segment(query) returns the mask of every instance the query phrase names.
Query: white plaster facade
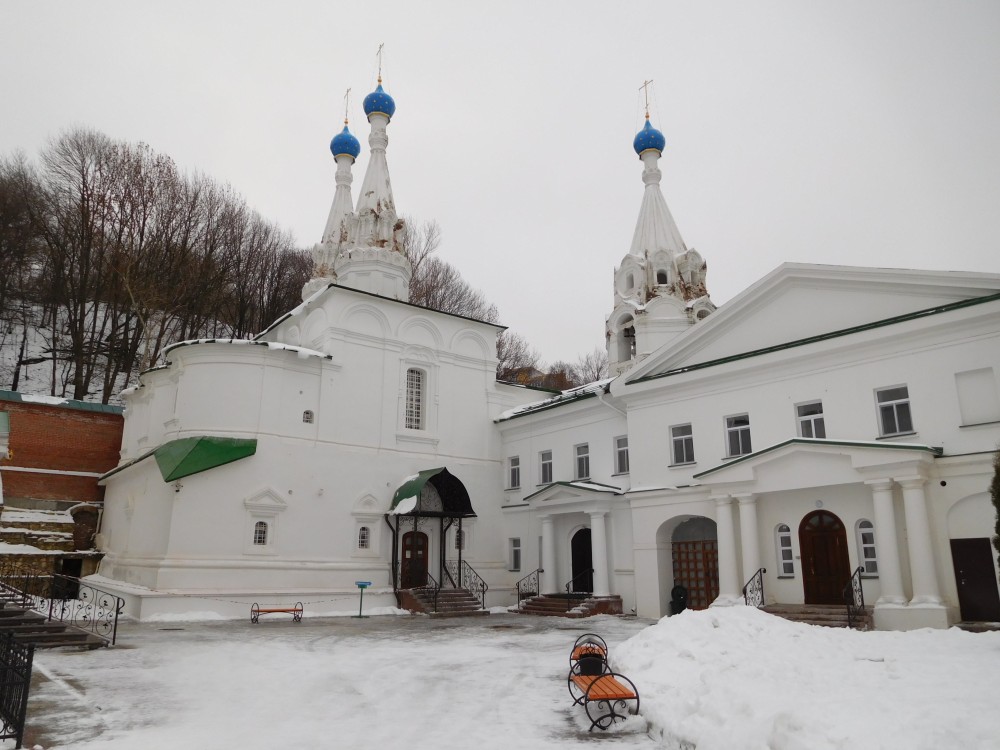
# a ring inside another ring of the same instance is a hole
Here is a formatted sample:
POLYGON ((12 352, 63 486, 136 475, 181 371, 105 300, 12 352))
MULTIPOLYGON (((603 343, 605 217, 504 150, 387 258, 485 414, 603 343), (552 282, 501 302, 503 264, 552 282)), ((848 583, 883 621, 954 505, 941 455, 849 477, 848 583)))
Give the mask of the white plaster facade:
MULTIPOLYGON (((645 191, 631 247, 616 272, 607 332, 612 378, 555 397, 494 381, 496 326, 415 307, 404 300, 409 269, 394 244, 396 219, 385 159, 389 115, 371 112, 373 159, 364 183, 374 186, 352 213, 349 156, 337 155, 337 192, 304 303, 252 342, 188 342, 169 349, 169 366, 143 374, 142 386, 128 395, 121 467, 109 476, 101 543, 106 553, 100 574, 123 583, 134 616, 210 608, 242 615, 244 601, 348 597, 357 579, 372 580, 375 603, 391 604, 392 537, 384 515, 404 478, 443 465, 468 488, 477 517, 466 525, 466 557, 490 585, 489 605, 513 604, 517 579, 541 568, 542 592, 560 592, 582 567, 593 566, 592 592, 621 596, 626 611, 653 618, 669 613, 671 591, 681 580, 683 549, 708 556, 702 604, 742 604, 741 586, 761 567, 769 603, 814 602, 826 579, 815 572, 818 544, 837 544, 836 575, 864 566, 863 590, 880 628, 944 627, 962 618, 963 574, 953 562, 953 540, 983 540, 993 529, 988 487, 1000 424, 1000 275, 785 264, 717 310, 707 295, 704 259, 684 244, 660 192, 657 148, 641 151, 645 191), (135 459, 169 440, 200 434, 257 440, 255 455, 168 484, 154 461, 135 459), (407 425, 407 371, 423 372, 422 423, 407 425), (266 545, 254 540, 260 522, 268 524, 266 545), (360 528, 368 528, 368 546, 359 547, 360 528)), ((996 595, 995 558, 976 552, 980 574, 987 565, 996 595)))

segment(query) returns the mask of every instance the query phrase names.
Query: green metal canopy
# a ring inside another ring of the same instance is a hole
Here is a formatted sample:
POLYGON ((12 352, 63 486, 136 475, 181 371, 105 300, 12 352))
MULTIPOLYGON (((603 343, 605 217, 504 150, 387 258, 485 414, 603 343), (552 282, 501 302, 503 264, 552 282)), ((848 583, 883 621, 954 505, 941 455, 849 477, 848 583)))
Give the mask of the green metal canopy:
POLYGON ((246 439, 203 436, 178 439, 168 442, 155 449, 154 455, 164 482, 170 482, 208 470, 256 454, 257 439, 246 439))
POLYGON ((476 517, 469 495, 463 483, 444 467, 420 471, 417 475, 409 477, 396 489, 391 505, 390 514, 403 515, 451 517, 476 517))

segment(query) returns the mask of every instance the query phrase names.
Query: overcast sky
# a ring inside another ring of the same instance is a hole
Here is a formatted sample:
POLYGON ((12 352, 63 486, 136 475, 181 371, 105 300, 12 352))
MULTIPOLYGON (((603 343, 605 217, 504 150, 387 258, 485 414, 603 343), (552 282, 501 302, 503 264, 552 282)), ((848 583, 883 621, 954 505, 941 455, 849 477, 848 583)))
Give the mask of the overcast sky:
POLYGON ((186 169, 198 169, 232 185, 264 216, 290 229, 303 248, 319 241, 334 192, 334 162, 327 145, 341 126, 344 90, 352 86, 351 127, 364 146, 354 171, 356 192, 367 164, 367 133, 360 100, 375 87, 377 45, 385 42, 384 85, 397 103, 387 155, 398 211, 417 220, 438 220, 444 233, 440 254, 500 308, 501 321, 526 337, 546 361, 571 360, 603 343, 604 318, 612 309, 612 273, 629 248, 643 188, 632 138, 642 124, 641 83, 653 78, 652 120, 668 139, 662 161, 664 194, 685 241, 708 259, 708 290, 719 305, 784 261, 1000 272, 1000 2, 492 2, 104 2, 2 1, 0 12, 0 153, 21 149, 34 156, 46 138, 75 125, 91 126, 115 138, 147 142, 186 169))

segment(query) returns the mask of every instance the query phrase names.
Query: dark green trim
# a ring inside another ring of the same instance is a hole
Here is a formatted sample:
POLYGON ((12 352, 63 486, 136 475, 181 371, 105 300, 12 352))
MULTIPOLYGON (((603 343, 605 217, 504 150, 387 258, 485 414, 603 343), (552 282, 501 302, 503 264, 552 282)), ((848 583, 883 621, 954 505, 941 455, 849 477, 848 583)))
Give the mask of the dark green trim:
POLYGON ((626 385, 634 384, 699 370, 715 366, 797 347, 891 325, 990 302, 1000 300, 1000 292, 988 296, 974 298, 904 314, 877 321, 791 341, 763 348, 674 369, 661 373, 649 375, 626 381, 626 385))
POLYGON ((496 382, 499 384, 522 388, 555 394, 562 392, 558 389, 548 388, 534 385, 502 380, 497 379, 496 382))
MULTIPOLYGON (((506 326, 477 319, 470 317, 447 312, 415 304, 344 286, 331 282, 325 289, 333 288, 376 298, 382 301, 399 304, 425 311, 444 315, 487 325, 502 330, 507 330, 506 326)), ((294 310, 284 314, 277 319, 263 331, 253 337, 255 341, 289 318, 299 309, 304 309, 305 302, 294 310)))
POLYGON ((534 497, 547 491, 555 486, 559 486, 570 487, 574 489, 603 494, 608 494, 623 495, 624 491, 618 487, 588 480, 575 480, 573 481, 557 481, 547 485, 542 489, 528 495, 524 499, 525 503, 534 497), (604 487, 615 491, 613 493, 609 493, 589 487, 583 487, 579 485, 582 483, 604 487))
POLYGON ((401 501, 408 498, 415 497, 419 498, 420 493, 429 479, 443 471, 444 467, 440 467, 435 469, 425 470, 420 472, 413 478, 400 485, 395 492, 390 507, 390 511, 394 510, 401 501))
POLYGON ((61 403, 48 403, 36 401, 25 400, 24 395, 30 398, 32 394, 23 394, 13 391, 0 390, 0 401, 10 402, 70 409, 91 412, 123 415, 124 408, 120 406, 68 399, 64 399, 61 403))
POLYGON ((98 479, 99 483, 150 457, 155 456, 163 481, 168 482, 205 471, 255 454, 257 440, 206 436, 197 436, 167 442, 105 473, 98 479))
POLYGON ((783 447, 792 444, 819 446, 839 446, 867 448, 877 450, 903 450, 928 452, 937 457, 943 454, 943 448, 920 445, 894 444, 890 443, 878 444, 871 442, 802 438, 793 438, 764 449, 729 460, 724 463, 700 473, 694 474, 692 478, 699 479, 707 475, 755 458, 783 447))
POLYGON ((189 476, 254 455, 256 451, 257 439, 246 439, 203 436, 179 439, 166 443, 155 450, 154 454, 164 482, 171 482, 189 476))

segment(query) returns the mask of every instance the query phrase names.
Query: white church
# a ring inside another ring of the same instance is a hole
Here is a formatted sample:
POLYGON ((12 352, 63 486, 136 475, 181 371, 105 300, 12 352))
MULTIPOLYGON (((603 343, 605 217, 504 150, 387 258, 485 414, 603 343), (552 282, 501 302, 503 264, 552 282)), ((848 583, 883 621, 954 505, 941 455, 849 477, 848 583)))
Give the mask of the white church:
POLYGON ((769 604, 840 604, 852 578, 873 610, 877 629, 943 628, 962 620, 1000 620, 998 573, 990 541, 995 515, 987 492, 1000 433, 1000 275, 785 263, 718 309, 709 299, 704 258, 685 244, 661 193, 658 163, 666 141, 648 120, 634 140, 644 191, 632 240, 614 276, 606 332, 611 378, 554 395, 495 380, 498 326, 409 304, 410 266, 399 248, 400 229, 386 161, 387 131, 396 103, 379 87, 364 99, 371 156, 356 203, 351 169, 362 147, 346 126, 330 143, 337 167, 334 200, 302 303, 252 340, 184 340, 166 349, 166 365, 146 371, 127 394, 121 464, 102 478, 107 498, 97 545, 106 553, 98 573, 138 620, 196 611, 246 617, 252 602, 277 607, 305 601, 306 614, 351 610, 359 581, 368 582, 365 605, 419 608, 429 594, 467 587, 488 607, 517 604, 522 595, 572 592, 594 609, 657 618, 670 613, 672 593, 683 587, 688 607, 743 605, 746 583, 769 604))

